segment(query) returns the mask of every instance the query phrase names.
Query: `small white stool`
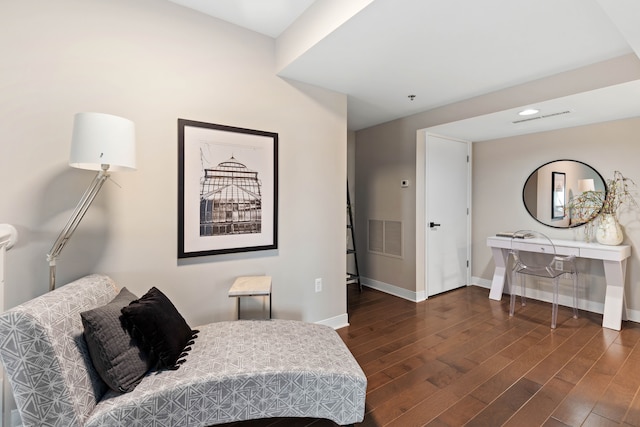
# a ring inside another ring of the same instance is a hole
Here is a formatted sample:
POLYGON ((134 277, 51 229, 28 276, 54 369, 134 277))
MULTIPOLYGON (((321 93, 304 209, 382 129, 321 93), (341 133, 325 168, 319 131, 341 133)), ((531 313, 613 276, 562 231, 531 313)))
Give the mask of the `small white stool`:
POLYGON ((244 276, 236 278, 231 288, 229 289, 228 296, 237 298, 237 303, 238 319, 240 319, 240 298, 246 296, 258 296, 269 297, 269 314, 268 319, 272 318, 271 282, 271 276, 244 276))

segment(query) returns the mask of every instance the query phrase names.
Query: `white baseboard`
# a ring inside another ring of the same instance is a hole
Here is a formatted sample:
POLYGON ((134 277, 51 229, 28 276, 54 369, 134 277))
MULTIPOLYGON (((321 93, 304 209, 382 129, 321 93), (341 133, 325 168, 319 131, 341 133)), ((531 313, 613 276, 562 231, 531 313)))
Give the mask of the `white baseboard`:
POLYGON ((339 315, 332 318, 322 320, 314 323, 325 325, 333 328, 334 329, 339 329, 344 327, 349 326, 348 319, 348 313, 343 314, 339 315))
POLYGON ((638 323, 640 323, 640 312, 639 310, 635 310, 627 309, 627 315, 628 319, 626 320, 632 321, 638 323))
POLYGON ((420 302, 426 300, 426 291, 418 292, 412 291, 393 285, 365 277, 361 277, 361 281, 362 285, 408 300, 414 302, 420 302))
MULTIPOLYGON (((422 292, 417 293, 400 287, 365 277, 361 277, 361 282, 363 285, 413 302, 419 302, 426 300, 426 293, 422 292)), ((599 302, 581 299, 578 299, 578 309, 599 314, 604 314, 604 302, 599 302)), ((527 297, 551 303, 552 301, 552 293, 548 291, 543 291, 536 288, 527 289, 527 297)), ((488 289, 491 288, 492 281, 490 280, 472 276, 470 285, 473 285, 488 289)), ((640 323, 640 310, 635 310, 627 309, 627 320, 640 323)), ((558 303, 563 306, 572 307, 572 299, 571 295, 560 295, 558 303)))
POLYGON ((471 277, 471 284, 477 286, 484 288, 490 289, 491 287, 492 281, 487 279, 483 279, 478 277, 471 277))
MULTIPOLYGON (((598 302, 578 298, 578 309, 599 314, 604 314, 604 302, 598 302)), ((552 301, 552 293, 547 291, 541 291, 536 288, 527 288, 527 296, 533 299, 540 300, 551 303, 552 301)), ((472 284, 481 287, 489 289, 491 288, 491 280, 484 279, 476 277, 472 277, 472 284)), ((627 309, 627 320, 640 323, 640 311, 636 310, 627 309)), ((572 297, 569 295, 559 295, 559 305, 570 307, 572 306, 572 297)))

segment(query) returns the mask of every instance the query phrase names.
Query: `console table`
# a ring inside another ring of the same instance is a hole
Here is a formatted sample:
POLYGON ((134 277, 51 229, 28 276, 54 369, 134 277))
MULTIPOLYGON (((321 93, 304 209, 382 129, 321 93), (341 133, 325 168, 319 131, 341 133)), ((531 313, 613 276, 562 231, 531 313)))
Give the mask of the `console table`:
MULTIPOLYGON (((631 247, 627 245, 610 246, 586 242, 552 239, 557 255, 574 255, 579 258, 602 260, 604 265, 606 288, 602 326, 611 329, 620 330, 622 320, 626 318, 626 310, 624 290, 627 260, 631 254, 631 247)), ((511 248, 529 252, 548 252, 550 248, 545 247, 539 239, 513 239, 509 237, 492 236, 487 238, 487 246, 491 247, 495 268, 489 298, 495 300, 501 300, 507 273, 507 265, 509 252, 511 248)))

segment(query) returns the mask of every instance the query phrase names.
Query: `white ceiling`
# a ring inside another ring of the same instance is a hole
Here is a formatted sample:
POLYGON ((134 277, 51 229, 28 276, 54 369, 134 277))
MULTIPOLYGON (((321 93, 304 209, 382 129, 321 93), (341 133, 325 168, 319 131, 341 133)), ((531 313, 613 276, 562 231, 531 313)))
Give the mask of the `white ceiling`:
POLYGON ((310 6, 316 0, 169 0, 173 2, 237 25, 274 38, 278 36, 310 6))
MULTIPOLYGON (((357 130, 391 120, 635 52, 640 54, 640 0, 538 0, 534 1, 490 0, 375 0, 306 51, 282 70, 278 75, 348 94, 348 128, 357 130), (407 95, 417 95, 412 102, 407 95)), ((462 139, 479 140, 640 115, 639 84, 633 81, 627 86, 614 87, 536 105, 543 111, 569 110, 573 113, 542 120, 534 120, 514 127, 514 110, 439 127, 439 131, 462 139)), ((276 38, 303 13, 313 13, 315 0, 170 0, 210 15, 276 38)))

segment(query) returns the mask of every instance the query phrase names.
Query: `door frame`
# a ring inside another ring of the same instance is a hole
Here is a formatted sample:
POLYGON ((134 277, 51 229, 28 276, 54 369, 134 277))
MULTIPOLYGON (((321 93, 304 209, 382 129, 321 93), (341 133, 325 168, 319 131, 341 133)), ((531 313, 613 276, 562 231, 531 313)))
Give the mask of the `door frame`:
POLYGON ((471 281, 471 271, 472 261, 471 254, 472 194, 472 142, 430 132, 428 128, 418 130, 416 136, 416 259, 416 291, 417 301, 422 301, 428 299, 427 285, 427 241, 428 237, 427 216, 428 210, 426 192, 427 188, 426 181, 427 136, 434 136, 467 144, 467 154, 469 158, 467 173, 467 203, 469 210, 467 217, 467 258, 469 262, 466 280, 468 286, 471 281))

